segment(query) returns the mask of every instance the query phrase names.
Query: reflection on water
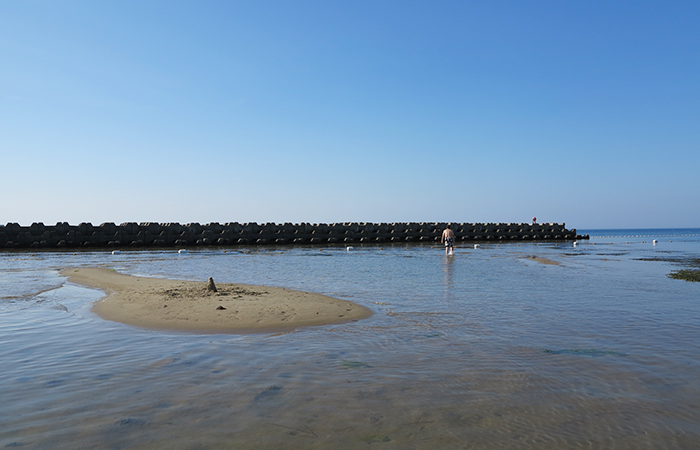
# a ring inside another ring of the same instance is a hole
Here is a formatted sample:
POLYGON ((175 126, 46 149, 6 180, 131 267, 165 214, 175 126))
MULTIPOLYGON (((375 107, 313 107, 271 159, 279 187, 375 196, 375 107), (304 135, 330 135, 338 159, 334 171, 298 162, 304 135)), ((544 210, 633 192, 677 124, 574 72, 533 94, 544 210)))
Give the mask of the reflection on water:
POLYGON ((454 267, 453 264, 454 260, 453 256, 446 256, 444 259, 444 290, 447 296, 453 286, 454 267))
POLYGON ((0 448, 356 448, 367 445, 401 448, 697 448, 700 443, 700 363, 698 359, 700 323, 700 284, 668 279, 666 275, 685 258, 699 257, 698 238, 654 245, 625 237, 558 244, 484 244, 478 249, 458 247, 453 257, 445 257, 443 248, 424 246, 356 246, 351 253, 342 248, 282 248, 177 252, 90 252, 0 253, 0 405, 0 448), (372 318, 357 323, 306 329, 284 334, 230 335, 195 335, 137 329, 97 318, 89 307, 102 293, 68 284, 56 274, 61 267, 103 264, 129 274, 274 285, 318 292, 352 300, 376 311, 372 318), (533 256, 560 263, 545 265, 533 256))

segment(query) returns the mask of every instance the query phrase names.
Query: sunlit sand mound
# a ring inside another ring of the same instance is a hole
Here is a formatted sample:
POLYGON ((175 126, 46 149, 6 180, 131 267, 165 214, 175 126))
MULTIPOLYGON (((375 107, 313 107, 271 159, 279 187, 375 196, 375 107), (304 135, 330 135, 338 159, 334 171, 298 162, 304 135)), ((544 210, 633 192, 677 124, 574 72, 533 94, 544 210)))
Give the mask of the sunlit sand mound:
POLYGON ((71 282, 104 290, 108 296, 94 304, 93 311, 105 319, 145 328, 206 333, 236 333, 289 330, 299 327, 346 323, 366 318, 372 315, 372 311, 355 303, 319 294, 274 287, 217 283, 214 291, 208 282, 183 281, 125 275, 106 268, 74 268, 62 270, 61 274, 68 277, 71 282))

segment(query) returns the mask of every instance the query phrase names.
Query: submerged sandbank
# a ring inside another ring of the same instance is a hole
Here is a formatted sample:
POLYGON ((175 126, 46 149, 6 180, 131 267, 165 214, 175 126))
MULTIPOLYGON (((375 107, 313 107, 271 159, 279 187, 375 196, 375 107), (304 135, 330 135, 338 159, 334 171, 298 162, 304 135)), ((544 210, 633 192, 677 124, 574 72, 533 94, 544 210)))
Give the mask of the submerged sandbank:
POLYGON ((527 256, 523 258, 526 259, 531 260, 541 264, 550 265, 560 265, 560 263, 547 258, 542 257, 534 255, 530 255, 532 256, 527 256))
POLYGON ((205 333, 237 333, 290 330, 299 327, 346 323, 370 317, 373 311, 355 303, 319 294, 292 290, 284 288, 224 283, 216 283, 217 292, 207 291, 207 282, 184 281, 125 275, 106 268, 72 268, 62 270, 61 275, 69 277, 70 282, 100 289, 106 292, 107 296, 95 303, 92 310, 104 319, 144 328, 205 333))

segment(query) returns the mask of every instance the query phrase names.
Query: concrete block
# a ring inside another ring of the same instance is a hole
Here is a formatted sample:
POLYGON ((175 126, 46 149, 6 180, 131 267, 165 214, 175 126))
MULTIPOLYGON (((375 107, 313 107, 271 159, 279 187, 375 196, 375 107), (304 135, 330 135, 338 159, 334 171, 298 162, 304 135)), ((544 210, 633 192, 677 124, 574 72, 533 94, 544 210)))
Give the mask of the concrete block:
POLYGON ((7 223, 4 227, 4 231, 6 235, 12 237, 16 236, 20 233, 21 229, 20 225, 17 223, 7 223))
MULTIPOLYGON (((109 235, 110 234, 114 234, 117 230, 117 226, 112 222, 106 222, 108 223, 103 223, 99 225, 99 230, 100 230, 105 234, 109 235)), ((58 229, 58 225, 57 223, 57 227, 58 229)))
POLYGON ((30 232, 32 236, 39 236, 43 234, 45 230, 45 225, 41 222, 37 223, 32 223, 30 227, 29 228, 29 232, 30 232))
POLYGON ((159 234, 161 230, 161 226, 159 223, 147 222, 145 223, 140 223, 139 226, 139 231, 146 231, 152 234, 159 234))

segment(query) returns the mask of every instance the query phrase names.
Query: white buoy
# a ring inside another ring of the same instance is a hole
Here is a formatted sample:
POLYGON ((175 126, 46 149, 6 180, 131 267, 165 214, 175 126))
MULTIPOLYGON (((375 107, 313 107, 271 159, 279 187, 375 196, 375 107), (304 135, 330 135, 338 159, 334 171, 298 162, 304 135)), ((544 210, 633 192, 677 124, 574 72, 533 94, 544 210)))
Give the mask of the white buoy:
POLYGON ((652 242, 654 246, 655 245, 657 244, 657 240, 653 240, 652 242))
POLYGON ((178 251, 179 254, 181 254, 189 252, 185 249, 181 249, 179 250, 178 251))
POLYGON ((119 254, 122 252, 119 250, 113 250, 112 253, 114 255, 119 254))
POLYGON ((574 248, 575 247, 577 246, 577 242, 575 240, 573 243, 574 248))
POLYGON ((351 246, 349 246, 345 249, 348 251, 355 249, 351 246))
POLYGON ((474 248, 476 249, 481 246, 478 244, 474 244, 474 248))

